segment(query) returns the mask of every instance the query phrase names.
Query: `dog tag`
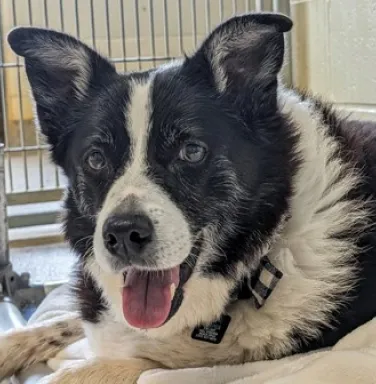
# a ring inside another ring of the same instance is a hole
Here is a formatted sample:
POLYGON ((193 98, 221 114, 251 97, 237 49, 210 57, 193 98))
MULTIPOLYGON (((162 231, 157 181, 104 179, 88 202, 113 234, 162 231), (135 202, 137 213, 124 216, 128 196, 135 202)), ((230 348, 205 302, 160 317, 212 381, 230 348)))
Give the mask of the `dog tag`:
POLYGON ((194 329, 191 336, 193 339, 214 344, 219 344, 222 340, 231 320, 231 317, 227 315, 222 315, 220 319, 214 322, 209 325, 203 326, 199 326, 194 329))

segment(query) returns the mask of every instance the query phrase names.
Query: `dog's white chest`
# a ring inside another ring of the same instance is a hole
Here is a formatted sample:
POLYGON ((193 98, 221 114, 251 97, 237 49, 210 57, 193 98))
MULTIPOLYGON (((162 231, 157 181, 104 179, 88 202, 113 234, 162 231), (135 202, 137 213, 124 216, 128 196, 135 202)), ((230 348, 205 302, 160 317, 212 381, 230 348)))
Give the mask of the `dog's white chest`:
POLYGON ((244 349, 237 343, 233 332, 228 330, 219 344, 212 344, 204 341, 196 340, 191 337, 192 330, 187 330, 180 334, 161 340, 148 337, 140 333, 131 330, 124 325, 107 318, 98 324, 85 324, 85 330, 91 347, 95 355, 107 358, 116 359, 124 359, 132 357, 146 358, 160 363, 171 368, 179 368, 218 364, 233 364, 243 362, 244 356, 244 349))

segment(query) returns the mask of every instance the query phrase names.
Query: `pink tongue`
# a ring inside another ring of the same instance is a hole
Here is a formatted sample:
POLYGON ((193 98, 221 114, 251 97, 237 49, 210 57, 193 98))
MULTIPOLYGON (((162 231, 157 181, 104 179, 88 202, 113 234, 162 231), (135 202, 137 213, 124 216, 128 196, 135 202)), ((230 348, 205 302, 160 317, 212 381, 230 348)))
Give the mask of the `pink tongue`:
POLYGON ((127 273, 125 280, 125 285, 122 293, 123 309, 123 313, 126 320, 133 327, 146 329, 149 328, 156 328, 162 325, 167 320, 171 307, 171 303, 173 298, 171 294, 171 283, 177 287, 179 283, 179 274, 180 266, 168 270, 158 271, 142 271, 131 268, 127 273))

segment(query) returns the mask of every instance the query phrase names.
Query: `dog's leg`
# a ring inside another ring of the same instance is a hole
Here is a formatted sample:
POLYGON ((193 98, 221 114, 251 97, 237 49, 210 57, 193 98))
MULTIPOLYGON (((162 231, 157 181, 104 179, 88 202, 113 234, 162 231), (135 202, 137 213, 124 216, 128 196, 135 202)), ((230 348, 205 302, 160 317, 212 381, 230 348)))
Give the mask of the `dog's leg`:
POLYGON ((132 359, 120 360, 106 360, 94 359, 74 364, 66 368, 59 370, 52 374, 47 376, 40 381, 39 384, 136 384, 142 372, 150 369, 161 368, 161 365, 149 360, 133 358, 132 359))
POLYGON ((28 326, 24 328, 11 330, 1 335, 0 336, 0 383, 3 378, 8 377, 20 370, 28 367, 39 362, 45 361, 53 357, 60 351, 66 347, 84 336, 81 319, 75 314, 69 314, 31 326, 28 326))

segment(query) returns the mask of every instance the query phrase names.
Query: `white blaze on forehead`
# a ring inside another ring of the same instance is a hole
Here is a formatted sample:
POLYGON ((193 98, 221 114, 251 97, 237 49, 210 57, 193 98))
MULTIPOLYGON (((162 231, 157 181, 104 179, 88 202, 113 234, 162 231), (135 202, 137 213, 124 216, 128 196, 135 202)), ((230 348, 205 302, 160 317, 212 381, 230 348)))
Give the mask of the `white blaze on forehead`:
POLYGON ((108 217, 119 211, 127 210, 127 198, 131 196, 136 199, 138 208, 150 218, 155 230, 155 244, 150 258, 158 269, 167 269, 181 264, 189 254, 192 242, 189 224, 183 213, 170 197, 148 174, 147 148, 150 137, 150 130, 152 115, 151 97, 153 77, 144 82, 133 82, 130 98, 125 110, 126 124, 125 129, 130 139, 130 156, 124 167, 122 175, 115 180, 108 193, 98 217, 94 240, 94 251, 96 260, 103 270, 111 273, 111 257, 105 249, 102 232, 104 224, 108 217))
POLYGON ((127 175, 131 180, 145 174, 146 168, 147 144, 149 135, 150 121, 151 85, 151 80, 144 82, 140 82, 134 81, 132 87, 132 92, 130 101, 125 112, 127 125, 126 128, 130 138, 130 142, 131 146, 130 151, 131 156, 128 164, 127 175))

